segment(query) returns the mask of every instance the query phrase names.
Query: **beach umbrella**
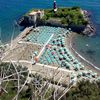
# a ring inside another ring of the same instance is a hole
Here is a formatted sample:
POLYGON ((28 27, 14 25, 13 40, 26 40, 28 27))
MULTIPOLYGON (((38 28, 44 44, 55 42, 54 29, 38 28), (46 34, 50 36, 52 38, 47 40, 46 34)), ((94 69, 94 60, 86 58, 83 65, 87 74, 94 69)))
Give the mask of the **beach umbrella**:
POLYGON ((68 52, 67 54, 68 58, 70 56, 68 52))
POLYGON ((95 76, 97 76, 97 73, 94 73, 95 76))
POLYGON ((64 54, 63 56, 64 56, 69 63, 70 59, 64 54))
POLYGON ((64 52, 63 48, 60 48, 61 52, 64 53, 64 52))
POLYGON ((51 52, 52 55, 56 54, 54 53, 56 52, 51 52))
POLYGON ((88 71, 84 71, 83 73, 82 71, 82 76, 86 76, 87 72, 88 71))
POLYGON ((74 65, 74 70, 78 71, 77 70, 80 68, 76 65, 74 65))
POLYGON ((57 44, 57 46, 60 46, 60 44, 57 44))
POLYGON ((38 51, 34 51, 34 54, 37 55, 38 53, 38 51))
POLYGON ((92 70, 89 70, 89 73, 93 73, 92 70))
POLYGON ((85 69, 84 68, 84 66, 83 65, 79 65, 81 70, 85 69))
POLYGON ((62 52, 60 48, 58 51, 61 52, 62 52))
POLYGON ((68 54, 68 52, 66 51, 64 51, 64 54, 68 54))
POLYGON ((74 61, 73 64, 78 64, 78 62, 74 61))
POLYGON ((66 68, 69 69, 70 69, 70 64, 66 63, 66 68))
POLYGON ((61 67, 65 67, 66 65, 65 61, 63 60, 61 63, 61 67))
POLYGON ((49 43, 47 46, 46 44, 46 48, 50 49, 52 47, 49 43))
POLYGON ((79 72, 77 76, 80 77, 82 76, 82 72, 79 72))
POLYGON ((77 78, 80 78, 82 76, 79 74, 78 73, 77 78))
POLYGON ((60 37, 57 39, 60 40, 62 38, 60 37))
POLYGON ((56 51, 58 49, 55 47, 52 49, 56 51))
POLYGON ((84 71, 87 75, 88 71, 87 70, 84 71))
POLYGON ((70 60, 68 59, 66 59, 66 62, 70 62, 70 60))
POLYGON ((62 49, 65 51, 67 51, 65 47, 62 49))
POLYGON ((55 40, 53 40, 52 42, 54 45, 55 41, 55 40))
POLYGON ((70 69, 70 66, 66 65, 66 68, 69 69, 70 69))
POLYGON ((94 72, 93 74, 92 72, 92 77, 96 78, 94 77, 96 77, 94 72))
POLYGON ((59 55, 59 60, 63 60, 63 56, 59 54, 58 57, 59 55))
POLYGON ((70 76, 71 79, 74 79, 75 76, 72 74, 70 76))
POLYGON ((63 54, 65 52, 63 48, 62 49, 63 54))
POLYGON ((100 81, 100 77, 97 77, 97 80, 100 81))
POLYGON ((59 54, 59 58, 62 58, 63 60, 63 55, 59 54))
POLYGON ((63 59, 66 60, 67 59, 65 55, 63 55, 63 59))
POLYGON ((70 54, 67 54, 67 55, 71 60, 72 56, 71 58, 70 54))

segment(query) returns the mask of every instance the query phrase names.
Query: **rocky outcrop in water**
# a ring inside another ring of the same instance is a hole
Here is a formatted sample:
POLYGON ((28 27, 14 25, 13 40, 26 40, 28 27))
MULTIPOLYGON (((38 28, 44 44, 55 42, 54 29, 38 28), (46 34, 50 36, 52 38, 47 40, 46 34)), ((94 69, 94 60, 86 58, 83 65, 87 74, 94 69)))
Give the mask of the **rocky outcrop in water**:
POLYGON ((62 25, 59 21, 59 19, 57 22, 57 19, 52 19, 44 21, 45 20, 37 20, 36 23, 32 23, 35 22, 28 19, 30 18, 27 16, 25 16, 21 18, 20 19, 18 22, 19 25, 23 26, 27 27, 25 26, 29 26, 34 25, 32 26, 38 25, 36 26, 43 25, 47 25, 51 26, 62 27, 71 28, 72 31, 85 35, 91 36, 95 34, 96 29, 95 29, 93 24, 92 23, 91 18, 90 20, 91 14, 91 13, 85 10, 81 10, 81 12, 83 15, 85 20, 89 22, 88 23, 87 25, 72 25, 74 24, 68 25, 62 25))
POLYGON ((85 34, 89 36, 90 36, 94 35, 96 30, 95 30, 94 26, 93 26, 89 24, 88 24, 83 32, 83 34, 85 34))
POLYGON ((95 34, 96 30, 92 22, 90 16, 91 18, 91 13, 85 10, 82 10, 84 17, 88 22, 88 23, 85 28, 83 32, 82 33, 86 35, 91 36, 95 34))

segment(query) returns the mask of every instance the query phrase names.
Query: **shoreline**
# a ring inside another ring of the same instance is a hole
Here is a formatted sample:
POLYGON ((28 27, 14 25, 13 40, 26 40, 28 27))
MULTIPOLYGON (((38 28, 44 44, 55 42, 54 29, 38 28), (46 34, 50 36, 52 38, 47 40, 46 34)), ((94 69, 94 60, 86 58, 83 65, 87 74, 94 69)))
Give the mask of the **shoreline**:
MULTIPOLYGON (((61 67, 57 66, 56 68, 54 65, 47 64, 47 65, 39 63, 40 62, 36 62, 34 66, 33 63, 33 61, 29 59, 19 59, 19 60, 15 57, 15 61, 12 56, 11 60, 12 59, 11 61, 10 58, 7 59, 6 57, 8 57, 5 55, 9 54, 9 50, 14 49, 14 47, 15 49, 18 44, 19 46, 21 41, 23 42, 25 35, 26 37, 29 33, 30 34, 31 31, 29 30, 31 29, 36 30, 32 28, 34 27, 31 26, 31 28, 29 27, 27 28, 22 32, 17 36, 19 37, 16 37, 13 41, 12 39, 13 44, 11 49, 10 48, 10 46, 8 46, 8 50, 9 49, 6 53, 5 51, 6 54, 3 56, 2 57, 1 61, 4 62, 16 62, 16 64, 22 62, 20 63, 24 65, 22 66, 26 66, 29 70, 29 71, 33 71, 34 70, 34 72, 38 72, 40 73, 40 70, 44 71, 44 73, 41 73, 41 75, 45 75, 43 74, 46 73, 46 76, 47 74, 49 78, 49 75, 46 70, 44 70, 44 68, 48 70, 49 70, 49 71, 51 74, 50 69, 53 69, 53 72, 59 71, 59 69, 62 74, 61 75, 64 75, 65 78, 64 79, 65 81, 67 76, 65 75, 68 74, 68 78, 70 78, 70 81, 75 79, 75 82, 77 82, 84 78, 90 79, 86 77, 88 76, 82 76, 79 80, 78 77, 79 73, 84 73, 85 71, 89 72, 90 69, 91 71, 92 72, 96 74, 93 78, 92 73, 89 74, 91 74, 90 81, 94 81, 94 80, 98 79, 99 75, 100 77, 100 72, 96 69, 91 66, 87 67, 86 66, 87 62, 82 59, 81 59, 79 55, 77 57, 74 51, 73 53, 73 49, 71 48, 71 44, 73 39, 75 35, 74 33, 70 32, 69 32, 65 38, 65 44, 66 50, 67 48, 70 54, 71 52, 70 56, 71 55, 73 56, 73 60, 76 60, 74 59, 79 60, 77 61, 81 63, 79 64, 83 66, 84 64, 84 69, 80 70, 82 69, 77 70, 77 71, 73 69, 75 67, 72 65, 70 65, 70 67, 73 66, 73 68, 72 69, 68 69, 61 67), (74 75, 74 79, 71 79, 72 75, 74 75), (35 67, 37 69, 34 69, 35 67), (40 66, 41 65, 42 65, 44 66, 40 66), (47 67, 50 66, 52 67, 47 67), (67 73, 65 72, 68 71, 67 73), (39 68, 41 67, 41 69, 39 68), (91 79, 92 78, 94 79, 91 79)), ((26 50, 25 47, 24 50, 26 50)), ((26 53, 27 55, 29 54, 27 53, 26 53)), ((57 78, 61 77, 60 75, 59 77, 57 78)), ((14 53, 16 54, 17 52, 14 53)), ((30 50, 32 50, 31 48, 30 50)), ((9 57, 9 55, 7 56, 9 57)), ((17 55, 13 55, 15 56, 17 55)), ((24 55, 23 57, 25 57, 24 55)), ((11 53, 12 55, 12 52, 11 53)))
POLYGON ((93 64, 85 58, 75 50, 73 46, 72 47, 74 37, 78 34, 76 33, 70 33, 68 36, 67 40, 66 38, 67 43, 67 47, 66 45, 67 49, 69 49, 69 50, 74 57, 85 66, 85 69, 92 70, 96 72, 96 74, 97 72, 99 76, 100 74, 100 68, 99 68, 93 64))
MULTIPOLYGON (((69 49, 69 50, 74 57, 85 66, 85 69, 92 70, 96 72, 96 74, 97 72, 99 76, 100 74, 100 69, 89 61, 85 59, 85 58, 80 55, 82 54, 80 54, 74 49, 72 45, 74 37, 78 34, 76 33, 71 32, 71 33, 68 34, 68 38, 67 36, 65 42, 66 40, 66 48, 69 49)), ((28 27, 23 31, 14 39, 12 41, 12 49, 15 47, 20 40, 24 40, 22 39, 29 34, 30 34, 30 33, 33 28, 33 26, 29 27, 28 27)), ((8 49, 10 47, 10 43, 8 43, 8 49)))
POLYGON ((17 36, 13 39, 7 43, 3 45, 9 45, 7 46, 11 45, 12 42, 12 46, 17 46, 15 44, 22 40, 23 38, 29 34, 30 34, 30 32, 33 28, 33 26, 29 27, 26 27, 23 31, 18 34, 18 36, 17 36))

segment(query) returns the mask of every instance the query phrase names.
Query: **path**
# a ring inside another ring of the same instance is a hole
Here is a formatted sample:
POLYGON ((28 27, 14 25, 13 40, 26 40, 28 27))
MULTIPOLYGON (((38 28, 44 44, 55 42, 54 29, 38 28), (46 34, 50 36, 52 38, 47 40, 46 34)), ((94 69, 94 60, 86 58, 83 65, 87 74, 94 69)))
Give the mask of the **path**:
POLYGON ((54 35, 53 33, 45 44, 37 57, 38 58, 41 56, 45 48, 48 44, 54 35))

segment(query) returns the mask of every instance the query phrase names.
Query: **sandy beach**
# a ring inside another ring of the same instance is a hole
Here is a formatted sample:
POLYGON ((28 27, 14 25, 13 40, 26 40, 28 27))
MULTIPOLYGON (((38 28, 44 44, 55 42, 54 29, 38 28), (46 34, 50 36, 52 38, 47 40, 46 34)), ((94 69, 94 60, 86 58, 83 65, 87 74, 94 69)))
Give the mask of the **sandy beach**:
POLYGON ((98 73, 99 76, 100 74, 100 69, 98 69, 98 67, 94 65, 83 57, 75 50, 73 46, 74 41, 74 37, 78 34, 76 33, 72 33, 74 32, 70 33, 69 33, 67 38, 66 39, 66 46, 67 48, 76 59, 78 59, 78 61, 80 61, 85 67, 85 69, 94 71, 94 72, 98 73))
MULTIPOLYGON (((77 33, 69 32, 65 38, 65 45, 68 50, 72 55, 75 58, 80 62, 81 62, 81 64, 85 66, 85 69, 84 70, 80 70, 76 71, 73 69, 69 69, 71 70, 64 68, 59 67, 61 68, 57 67, 59 66, 56 67, 52 65, 51 67, 48 63, 48 65, 41 64, 38 62, 34 65, 32 65, 33 61, 32 60, 32 52, 37 51, 39 52, 37 53, 41 52, 40 49, 41 51, 40 47, 41 48, 39 45, 31 43, 32 42, 25 42, 23 37, 27 36, 30 32, 29 33, 30 28, 25 29, 21 34, 18 35, 20 36, 16 37, 17 38, 11 41, 13 42, 12 49, 10 49, 5 53, 8 53, 3 60, 5 62, 11 62, 9 61, 20 62, 20 60, 23 65, 25 63, 24 67, 25 66, 27 66, 28 67, 30 71, 34 70, 34 72, 38 72, 40 69, 40 67, 42 72, 43 69, 43 73, 41 72, 41 75, 44 75, 44 72, 46 76, 46 73, 49 78, 50 72, 51 74, 50 70, 51 68, 54 72, 58 71, 54 68, 60 69, 60 71, 65 78, 62 79, 64 79, 63 83, 65 81, 67 77, 66 74, 68 74, 69 73, 70 75, 68 76, 72 75, 70 73, 72 73, 69 71, 73 71, 73 72, 75 75, 76 78, 79 72, 83 72, 87 70, 93 70, 91 71, 98 73, 96 74, 100 75, 100 71, 93 67, 95 66, 91 65, 91 63, 90 63, 84 58, 79 54, 77 52, 73 47, 73 45, 72 45, 74 41, 73 40, 77 33), (50 71, 48 73, 45 69, 44 71, 44 68, 46 68, 50 71), (29 32, 28 34, 26 33, 29 32), (65 72, 67 71, 67 73, 65 72), (43 67, 44 66, 46 67, 43 67)), ((61 77, 61 73, 60 76, 58 73, 57 79, 58 81, 59 77, 61 77)), ((69 80, 68 78, 67 82, 69 80)))

